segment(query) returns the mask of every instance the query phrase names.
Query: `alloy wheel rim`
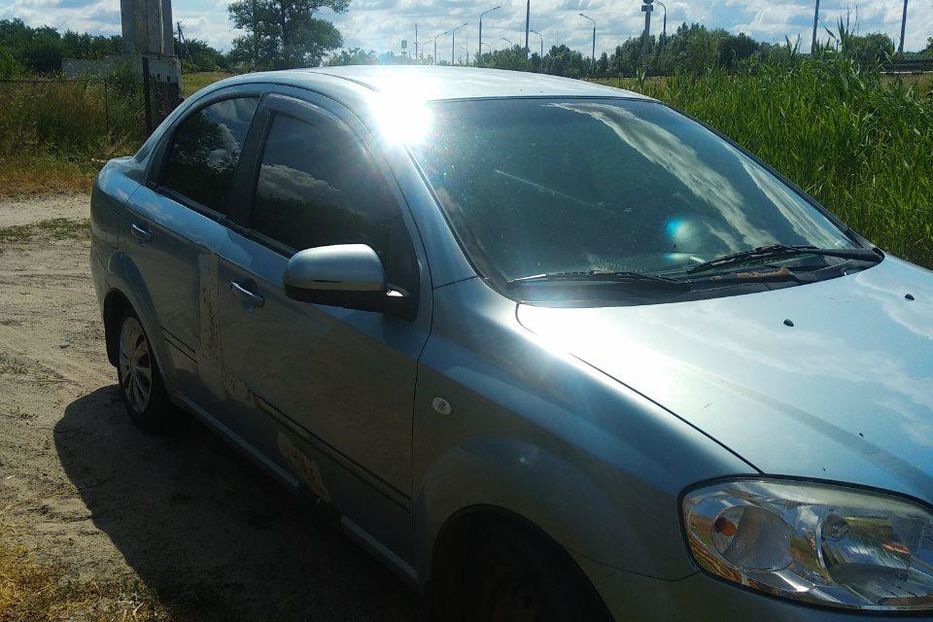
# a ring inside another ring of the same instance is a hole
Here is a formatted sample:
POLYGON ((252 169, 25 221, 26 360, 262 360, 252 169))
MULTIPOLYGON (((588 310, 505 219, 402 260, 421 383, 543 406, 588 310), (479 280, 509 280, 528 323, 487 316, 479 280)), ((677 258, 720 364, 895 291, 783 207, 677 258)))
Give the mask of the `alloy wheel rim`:
POLYGON ((129 316, 124 322, 121 331, 119 357, 120 384, 128 403, 134 412, 141 413, 145 411, 151 398, 152 382, 152 361, 148 341, 137 319, 129 316))

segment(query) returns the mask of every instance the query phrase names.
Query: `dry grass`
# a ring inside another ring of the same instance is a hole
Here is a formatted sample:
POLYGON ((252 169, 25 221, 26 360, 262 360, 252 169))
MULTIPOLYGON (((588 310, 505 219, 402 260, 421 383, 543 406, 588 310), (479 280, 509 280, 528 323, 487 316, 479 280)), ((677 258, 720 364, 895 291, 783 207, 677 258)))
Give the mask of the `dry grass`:
POLYGON ((215 82, 231 76, 232 74, 219 71, 214 72, 201 72, 184 74, 182 77, 182 86, 183 96, 187 97, 202 88, 215 82))
POLYGON ((136 582, 113 582, 107 583, 83 582, 67 578, 63 569, 40 561, 26 547, 10 547, 4 539, 5 529, 0 525, 0 622, 49 622, 67 620, 85 620, 89 622, 122 621, 152 622, 172 619, 170 613, 145 586, 136 582))
POLYGON ((87 158, 68 158, 46 154, 30 154, 4 158, 0 157, 0 198, 11 198, 46 194, 90 192, 93 180, 104 161, 87 158))

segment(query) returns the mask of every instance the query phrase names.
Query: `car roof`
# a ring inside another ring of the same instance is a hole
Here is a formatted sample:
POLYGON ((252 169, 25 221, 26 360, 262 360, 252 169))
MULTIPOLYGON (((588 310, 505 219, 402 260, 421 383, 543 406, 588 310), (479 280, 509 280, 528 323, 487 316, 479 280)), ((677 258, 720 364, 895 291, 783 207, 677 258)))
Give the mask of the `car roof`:
POLYGON ((399 65, 356 65, 346 66, 287 70, 249 74, 240 77, 236 82, 270 81, 327 88, 327 84, 339 80, 359 85, 375 93, 398 93, 425 101, 458 99, 545 96, 591 97, 624 97, 648 99, 644 96, 633 92, 590 82, 535 73, 451 66, 399 65))

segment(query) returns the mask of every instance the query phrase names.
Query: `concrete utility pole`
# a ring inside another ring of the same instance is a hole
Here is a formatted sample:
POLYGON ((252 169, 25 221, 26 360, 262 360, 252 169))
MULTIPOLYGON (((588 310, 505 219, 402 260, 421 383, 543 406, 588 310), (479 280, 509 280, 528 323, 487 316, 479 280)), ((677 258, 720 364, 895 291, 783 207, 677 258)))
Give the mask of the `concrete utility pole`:
POLYGON ((468 23, 464 23, 450 31, 452 36, 451 61, 452 67, 455 63, 455 34, 457 30, 464 27, 468 25, 468 23))
POLYGON ((900 40, 898 52, 898 56, 903 56, 906 25, 907 12, 908 0, 904 0, 902 16, 901 30, 900 35, 900 40))
POLYGON ((815 52, 817 44, 817 30, 818 26, 819 12, 820 0, 815 0, 815 8, 813 24, 812 32, 811 51, 810 50, 811 55, 815 52))
POLYGON ((494 7, 485 11, 481 12, 479 19, 479 31, 478 54, 477 58, 481 58, 483 41, 482 43, 482 21, 484 15, 499 9, 502 7, 498 5, 494 7))
POLYGON ((592 22, 592 67, 591 71, 595 72, 595 49, 596 27, 596 21, 592 18, 586 15, 581 12, 579 15, 592 22))
POLYGON ((648 39, 650 36, 650 18, 653 11, 653 0, 642 0, 643 2, 641 9, 645 14, 644 43, 646 48, 648 44, 648 39))
POLYGON ((539 32, 535 30, 531 30, 530 32, 538 35, 540 39, 540 50, 539 55, 542 59, 543 57, 543 35, 539 32))

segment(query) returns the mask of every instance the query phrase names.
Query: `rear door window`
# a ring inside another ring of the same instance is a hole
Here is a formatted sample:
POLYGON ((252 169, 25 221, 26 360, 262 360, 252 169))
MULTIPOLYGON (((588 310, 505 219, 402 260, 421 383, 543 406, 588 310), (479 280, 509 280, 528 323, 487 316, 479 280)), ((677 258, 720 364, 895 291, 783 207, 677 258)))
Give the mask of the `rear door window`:
POLYGON ((174 131, 161 181, 162 186, 181 196, 222 214, 228 214, 227 200, 250 124, 259 102, 258 97, 241 97, 222 100, 201 109, 187 117, 174 131))

